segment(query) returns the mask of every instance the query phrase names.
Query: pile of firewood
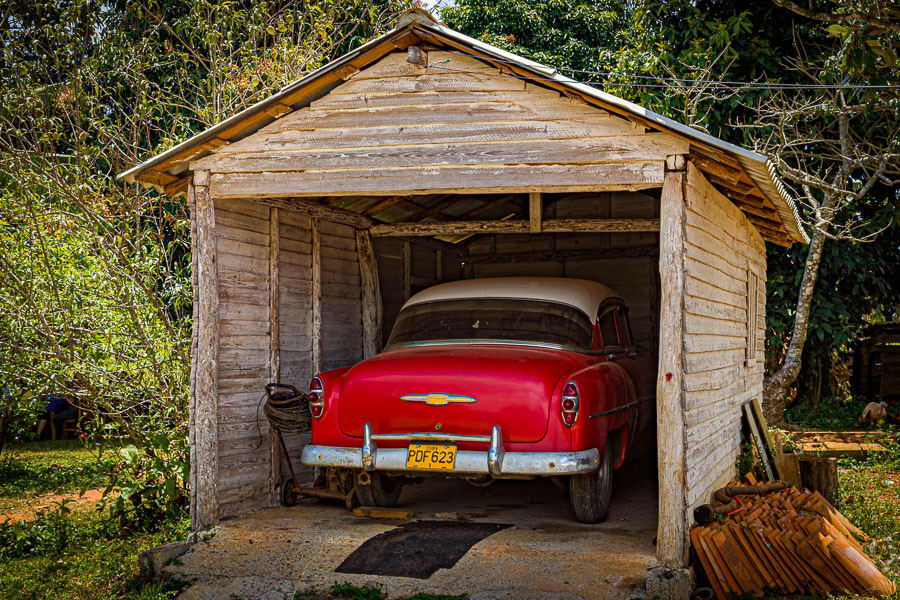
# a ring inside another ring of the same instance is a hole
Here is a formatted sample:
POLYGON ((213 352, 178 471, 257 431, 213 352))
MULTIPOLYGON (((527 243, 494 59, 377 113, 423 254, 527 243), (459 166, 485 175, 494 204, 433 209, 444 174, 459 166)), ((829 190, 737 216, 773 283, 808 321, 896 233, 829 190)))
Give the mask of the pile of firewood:
POLYGON ((847 592, 868 595, 892 595, 897 587, 884 576, 866 555, 860 543, 868 540, 867 536, 854 526, 817 492, 799 491, 791 485, 780 490, 758 495, 737 495, 736 509, 726 515, 718 515, 710 523, 693 528, 690 535, 694 549, 716 595, 721 600, 746 593, 762 594, 765 589, 775 589, 787 594, 819 592, 847 592))

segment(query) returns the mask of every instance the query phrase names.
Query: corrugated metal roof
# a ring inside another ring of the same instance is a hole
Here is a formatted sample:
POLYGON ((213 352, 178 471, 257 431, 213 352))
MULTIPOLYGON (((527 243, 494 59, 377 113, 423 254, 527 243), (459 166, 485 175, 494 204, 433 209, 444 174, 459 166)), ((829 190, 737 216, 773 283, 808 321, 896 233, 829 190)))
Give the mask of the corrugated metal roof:
MULTIPOLYGON (((394 29, 324 66, 263 100, 168 150, 120 174, 118 178, 130 183, 142 180, 140 176, 160 164, 185 153, 185 162, 196 159, 211 152, 191 152, 249 117, 254 116, 315 82, 323 76, 339 69, 366 52, 386 43, 408 29, 415 28, 433 32, 473 50, 533 73, 539 78, 559 84, 610 107, 639 118, 663 131, 668 131, 725 154, 740 164, 759 189, 775 207, 784 227, 795 241, 810 242, 801 225, 796 205, 777 176, 774 165, 763 155, 725 141, 606 92, 579 82, 560 73, 555 69, 508 52, 455 31, 438 22, 433 16, 423 9, 414 9, 403 13, 394 29)), ((315 97, 305 101, 293 102, 294 108, 306 107, 315 97)))

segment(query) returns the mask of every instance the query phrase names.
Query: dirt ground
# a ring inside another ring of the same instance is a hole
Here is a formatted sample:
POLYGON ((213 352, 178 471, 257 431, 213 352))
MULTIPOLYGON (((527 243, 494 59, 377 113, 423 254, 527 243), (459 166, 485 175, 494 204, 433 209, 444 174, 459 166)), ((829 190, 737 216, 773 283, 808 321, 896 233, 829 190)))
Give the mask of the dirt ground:
POLYGON ((502 481, 480 489, 459 480, 427 479, 424 484, 405 488, 399 507, 415 510, 413 520, 456 520, 513 525, 478 542, 453 567, 439 570, 427 579, 335 573, 336 567, 365 541, 404 522, 354 517, 338 504, 304 498, 294 507, 262 510, 222 524, 213 540, 199 544, 165 570, 172 577, 195 582, 178 597, 184 600, 241 598, 290 599, 296 590, 327 589, 336 582, 349 582, 358 585, 380 583, 390 598, 420 592, 455 594, 469 593, 469 600, 634 598, 643 596, 647 569, 654 565, 658 499, 655 469, 635 464, 617 472, 612 508, 605 524, 586 525, 575 522, 566 496, 548 481, 502 481))
MULTIPOLYGON (((0 513, 0 524, 6 520, 15 521, 31 521, 37 517, 38 512, 64 501, 74 501, 65 505, 71 510, 80 511, 90 510, 96 507, 97 503, 103 498, 103 488, 85 490, 84 494, 73 493, 60 495, 50 495, 34 498, 29 505, 12 508, 8 512, 0 513)), ((115 497, 119 493, 113 492, 110 497, 115 497)))

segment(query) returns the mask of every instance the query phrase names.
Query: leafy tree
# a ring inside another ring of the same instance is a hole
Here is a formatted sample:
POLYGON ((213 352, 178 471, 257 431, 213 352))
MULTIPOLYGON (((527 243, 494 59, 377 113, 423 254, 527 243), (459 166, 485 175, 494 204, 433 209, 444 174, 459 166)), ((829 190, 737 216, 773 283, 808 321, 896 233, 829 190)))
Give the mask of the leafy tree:
POLYGON ((559 2, 461 0, 441 13, 444 21, 468 34, 559 68, 565 73, 729 141, 755 148, 773 157, 786 181, 793 182, 813 244, 786 249, 769 246, 767 404, 769 419, 778 422, 800 368, 808 328, 814 335, 802 392, 818 397, 822 390, 812 373, 828 369, 836 346, 843 361, 867 318, 888 318, 900 284, 887 266, 900 259, 896 220, 896 196, 891 186, 896 178, 898 126, 896 91, 859 88, 839 90, 807 86, 843 84, 896 84, 897 8, 887 2, 813 2, 808 10, 786 0, 773 0, 773 4, 705 1, 574 3, 571 17, 559 2), (880 244, 844 244, 825 253, 826 266, 820 267, 826 238, 871 239, 880 232, 883 237, 880 244), (780 91, 757 85, 726 85, 718 81, 794 84, 799 88, 780 91), (815 275, 824 278, 819 291, 814 294, 815 275), (594 19, 593 28, 578 18, 594 19), (780 5, 809 18, 798 18, 780 5))
MULTIPOLYGON (((115 182, 115 175, 151 153, 163 150, 262 98, 386 28, 405 5, 403 0, 223 3, 200 0, 98 0, 10 1, 0 18, 0 77, 6 98, 0 107, 0 378, 35 391, 68 392, 91 413, 86 425, 99 446, 120 438, 114 482, 122 491, 114 507, 123 518, 138 525, 151 525, 157 516, 184 507, 187 495, 187 404, 191 319, 189 224, 186 203, 115 182)), ((33 409, 17 397, 13 408, 22 415, 33 409)))

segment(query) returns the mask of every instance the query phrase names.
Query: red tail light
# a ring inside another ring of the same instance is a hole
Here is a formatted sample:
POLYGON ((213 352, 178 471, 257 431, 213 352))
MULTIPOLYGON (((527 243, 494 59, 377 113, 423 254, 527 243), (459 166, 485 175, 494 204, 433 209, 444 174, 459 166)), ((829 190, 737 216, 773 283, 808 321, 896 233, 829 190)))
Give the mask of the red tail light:
POLYGON ((570 381, 565 385, 562 393, 561 414, 564 424, 569 427, 573 427, 577 420, 579 408, 579 395, 577 385, 570 381))
POLYGON ((311 382, 309 391, 307 395, 311 414, 313 418, 319 418, 323 414, 324 408, 324 385, 319 377, 314 377, 311 382))

